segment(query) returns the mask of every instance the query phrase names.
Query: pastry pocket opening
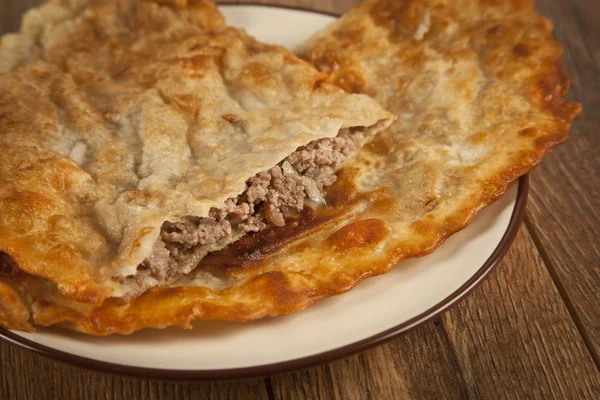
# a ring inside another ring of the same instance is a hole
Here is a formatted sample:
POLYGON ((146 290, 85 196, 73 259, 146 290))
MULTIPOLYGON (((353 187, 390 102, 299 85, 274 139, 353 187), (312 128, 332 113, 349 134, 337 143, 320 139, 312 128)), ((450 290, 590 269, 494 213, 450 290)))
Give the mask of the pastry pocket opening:
MULTIPOLYGON (((284 215, 298 213, 307 205, 314 207, 325 204, 325 192, 337 179, 336 172, 346 164, 380 129, 378 124, 371 127, 358 127, 341 129, 336 137, 319 139, 300 147, 271 169, 258 173, 246 181, 246 189, 237 197, 226 200, 223 207, 211 209, 207 217, 188 216, 175 221, 167 221, 163 223, 159 237, 153 246, 151 254, 138 266, 136 274, 122 278, 121 282, 134 296, 153 286, 168 284, 195 269, 207 254, 220 250, 251 232, 259 232, 270 226, 281 227, 285 225, 284 215)), ((216 288, 223 287, 217 283, 216 288)))

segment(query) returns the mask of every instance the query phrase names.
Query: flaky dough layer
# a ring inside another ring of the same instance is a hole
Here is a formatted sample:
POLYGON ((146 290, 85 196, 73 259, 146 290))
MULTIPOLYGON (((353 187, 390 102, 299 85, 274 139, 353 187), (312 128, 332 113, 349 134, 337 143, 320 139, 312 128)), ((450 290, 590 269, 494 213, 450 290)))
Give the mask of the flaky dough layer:
POLYGON ((335 136, 341 128, 373 126, 392 117, 369 96, 348 94, 325 81, 324 75, 283 48, 262 44, 238 29, 228 27, 212 1, 178 1, 169 6, 150 1, 117 0, 103 1, 53 0, 24 14, 21 32, 2 36, 0 59, 0 251, 10 255, 22 271, 53 281, 61 293, 79 301, 100 304, 106 297, 127 297, 135 289, 119 283, 123 277, 134 275, 139 264, 148 257, 165 221, 176 221, 188 216, 206 217, 211 207, 221 208, 226 200, 243 192, 247 178, 272 167, 300 146, 317 139, 335 136))
POLYGON ((563 100, 570 81, 559 63, 562 47, 551 38, 551 24, 533 11, 530 1, 423 0, 399 1, 367 0, 308 42, 301 54, 329 75, 327 80, 351 92, 369 94, 398 116, 395 122, 360 153, 354 163, 344 168, 327 196, 328 206, 317 210, 306 210, 305 215, 289 221, 285 227, 250 236, 203 260, 202 264, 175 287, 153 289, 132 302, 107 301, 100 308, 72 301, 62 295, 37 288, 42 286, 27 274, 11 278, 15 293, 20 293, 36 324, 58 325, 95 335, 126 334, 147 327, 162 328, 173 324, 188 327, 193 319, 247 320, 299 311, 320 298, 345 292, 365 278, 387 272, 402 259, 428 254, 455 232, 465 227, 479 211, 502 195, 510 183, 537 165, 548 152, 567 139, 571 121, 580 112, 579 104, 563 100), (218 289, 209 289, 209 282, 217 282, 218 289))

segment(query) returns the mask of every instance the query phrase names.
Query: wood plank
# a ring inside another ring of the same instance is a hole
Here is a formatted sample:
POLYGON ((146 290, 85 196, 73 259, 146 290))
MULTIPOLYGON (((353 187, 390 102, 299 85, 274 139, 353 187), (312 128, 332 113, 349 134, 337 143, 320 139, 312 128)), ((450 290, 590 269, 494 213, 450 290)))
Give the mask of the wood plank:
MULTIPOLYGON (((413 398, 444 397, 495 397, 500 394, 517 397, 536 394, 561 395, 578 394, 582 396, 599 391, 597 376, 565 308, 561 304, 528 234, 521 233, 503 268, 470 298, 443 319, 448 338, 440 327, 429 324, 384 346, 330 365, 272 378, 273 390, 277 398, 355 398, 361 393, 373 398, 400 398, 404 395, 413 398), (460 358, 455 359, 449 348, 449 342, 460 358), (537 271, 529 277, 530 269, 537 271)), ((195 384, 142 381, 94 373, 40 358, 0 342, 0 381, 5 389, 0 395, 0 399, 62 398, 66 399, 171 398, 266 398, 266 391, 260 379, 243 382, 195 384)), ((18 21, 15 10, 23 10, 36 0, 0 0, 0 29, 14 30, 18 21)), ((355 0, 302 1, 295 0, 279 0, 281 4, 311 6, 326 11, 345 11, 355 0)), ((556 191, 539 186, 540 197, 556 191)), ((595 75, 588 73, 585 82, 595 82, 595 75)), ((580 257, 587 249, 576 249, 575 257, 580 257)), ((568 38, 572 31, 565 25, 563 34, 568 38)), ((588 141, 580 146, 591 148, 594 143, 588 141)), ((557 257, 568 260, 563 253, 557 252, 557 257)), ((592 120, 587 128, 598 128, 592 120)), ((545 241, 557 238, 540 236, 545 241)), ((578 148, 579 155, 589 156, 578 148)), ((539 221, 532 217, 537 228, 539 221)), ((564 18, 559 13, 556 20, 564 18)), ((547 205, 540 205, 542 211, 547 205)))
POLYGON ((412 399, 437 398, 463 398, 467 391, 442 328, 429 323, 383 345, 337 362, 299 372, 280 375, 272 377, 272 386, 275 399, 412 399))
POLYGON ((600 193, 600 157, 598 151, 600 147, 600 71, 600 8, 597 0, 572 0, 568 1, 538 0, 537 7, 541 13, 555 21, 555 36, 565 47, 563 62, 572 77, 571 97, 581 102, 584 108, 583 114, 575 121, 569 142, 552 153, 532 175, 529 208, 534 237, 544 249, 548 267, 556 280, 584 334, 589 340, 596 362, 600 364, 600 293, 600 193))
MULTIPOLYGON (((555 37, 566 47, 562 62, 572 77, 571 97, 583 103, 584 111, 574 124, 570 141, 550 155, 532 175, 529 208, 535 236, 547 253, 548 267, 557 279, 557 284, 566 297, 585 336, 589 338, 596 363, 600 365, 600 306, 600 291, 596 290, 600 285, 600 158, 597 150, 600 146, 600 99, 597 95, 600 91, 600 26, 597 22, 600 17, 600 9, 597 5, 597 0, 536 0, 536 6, 539 12, 555 22, 555 37)), ((340 2, 330 1, 306 1, 307 5, 326 11, 343 12, 357 1, 345 0, 340 2)), ((283 4, 294 4, 294 0, 283 0, 283 4)))
POLYGON ((115 376, 89 371, 44 358, 17 348, 4 342, 0 342, 0 400, 32 400, 37 399, 90 400, 101 400, 142 399, 146 400, 167 399, 179 400, 192 399, 269 399, 263 379, 225 382, 185 383, 142 380, 115 376))
POLYGON ((527 230, 523 228, 503 262, 482 285, 456 307, 443 316, 441 327, 447 336, 431 324, 422 327, 383 346, 336 363, 305 371, 273 377, 274 398, 286 399, 319 398, 466 398, 594 398, 594 394, 600 393, 600 375, 561 298, 527 230), (448 353, 448 343, 453 353, 448 353))
POLYGON ((600 392, 600 375, 549 274, 546 269, 527 229, 523 227, 504 260, 485 282, 455 308, 443 316, 442 320, 468 390, 469 398, 554 398, 558 399, 575 398, 595 398, 600 392))
POLYGON ((600 66, 600 26, 597 21, 600 21, 600 9, 596 0, 571 0, 572 8, 578 22, 578 28, 582 33, 590 56, 596 66, 600 66))

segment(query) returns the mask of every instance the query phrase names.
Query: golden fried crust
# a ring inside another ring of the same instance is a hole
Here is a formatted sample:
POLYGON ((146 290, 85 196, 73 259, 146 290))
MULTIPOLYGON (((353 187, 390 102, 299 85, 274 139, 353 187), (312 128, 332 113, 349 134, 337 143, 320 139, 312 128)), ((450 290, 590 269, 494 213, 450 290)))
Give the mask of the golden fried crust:
POLYGON ((336 136, 340 128, 372 126, 393 116, 366 95, 351 96, 331 84, 316 84, 326 77, 312 66, 280 47, 261 44, 242 31, 227 27, 215 4, 207 0, 170 1, 168 7, 153 1, 66 1, 54 0, 26 13, 20 33, 3 36, 0 48, 0 234, 0 251, 10 255, 23 271, 54 282, 61 293, 82 302, 101 303, 106 297, 126 297, 137 289, 119 284, 124 277, 135 275, 137 266, 149 255, 165 220, 175 221, 188 216, 207 216, 211 207, 222 207, 225 200, 243 192, 247 178, 270 168, 302 145, 316 139, 336 136))
POLYGON ((31 331, 35 329, 33 327, 29 322, 30 313, 27 307, 22 302, 18 293, 9 285, 0 279, 0 326, 4 326, 12 329, 26 331, 31 331))
POLYGON ((14 283, 22 293, 41 292, 41 296, 30 303, 35 322, 42 325, 58 325, 95 335, 126 334, 145 327, 188 326, 192 319, 248 320, 298 311, 318 299, 345 292, 365 278, 387 272, 402 259, 429 254, 449 236, 466 226, 479 211, 502 195, 510 183, 537 165, 548 152, 567 139, 570 123, 580 110, 579 104, 563 100, 570 80, 559 64, 561 46, 552 40, 550 23, 533 12, 531 2, 517 1, 433 0, 391 1, 366 1, 307 43, 302 54, 329 75, 328 80, 351 92, 368 93, 398 116, 397 120, 362 151, 357 159, 340 172, 339 178, 327 195, 328 206, 288 220, 286 226, 247 236, 222 251, 209 255, 195 271, 170 288, 155 288, 130 303, 110 300, 100 307, 81 304, 23 282, 14 283))
POLYGON ((90 253, 99 258, 108 253, 105 239, 93 228, 85 209, 86 196, 91 185, 89 177, 70 159, 55 153, 30 146, 0 145, 2 156, 0 163, 0 251, 9 254, 22 269, 54 280, 62 291, 83 301, 94 302, 105 298, 108 290, 97 279, 93 268, 84 260, 90 253))

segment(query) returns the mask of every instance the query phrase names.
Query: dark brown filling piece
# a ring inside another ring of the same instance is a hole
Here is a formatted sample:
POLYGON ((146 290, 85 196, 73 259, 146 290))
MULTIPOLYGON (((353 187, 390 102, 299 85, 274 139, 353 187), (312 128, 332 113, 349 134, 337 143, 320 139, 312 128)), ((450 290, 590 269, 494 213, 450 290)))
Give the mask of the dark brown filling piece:
POLYGON ((11 276, 18 272, 19 268, 12 258, 7 253, 0 252, 0 276, 11 276))
POLYGON ((304 208, 305 202, 324 203, 323 191, 336 181, 336 173, 348 157, 355 154, 364 144, 366 137, 364 128, 356 128, 351 130, 341 130, 337 137, 321 139, 299 148, 276 166, 267 171, 259 173, 247 181, 247 189, 235 199, 228 199, 223 208, 211 210, 207 218, 188 217, 179 222, 164 222, 159 240, 155 243, 153 252, 138 268, 137 275, 127 278, 123 283, 136 283, 142 290, 152 285, 151 278, 159 283, 167 283, 191 271, 206 254, 223 248, 235 241, 248 232, 258 232, 269 224, 285 226, 284 214, 298 212, 304 208))

